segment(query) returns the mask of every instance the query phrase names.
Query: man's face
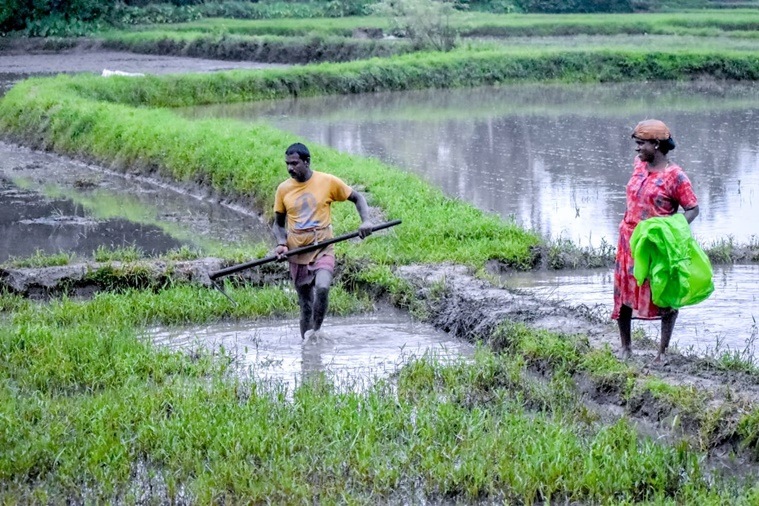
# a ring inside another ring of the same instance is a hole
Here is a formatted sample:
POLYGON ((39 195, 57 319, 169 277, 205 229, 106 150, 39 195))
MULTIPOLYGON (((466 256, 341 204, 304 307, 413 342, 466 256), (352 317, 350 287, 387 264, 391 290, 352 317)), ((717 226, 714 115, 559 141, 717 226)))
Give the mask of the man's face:
POLYGON ((309 163, 302 160, 298 154, 291 154, 286 156, 287 169, 290 176, 300 182, 305 182, 310 171, 309 163))

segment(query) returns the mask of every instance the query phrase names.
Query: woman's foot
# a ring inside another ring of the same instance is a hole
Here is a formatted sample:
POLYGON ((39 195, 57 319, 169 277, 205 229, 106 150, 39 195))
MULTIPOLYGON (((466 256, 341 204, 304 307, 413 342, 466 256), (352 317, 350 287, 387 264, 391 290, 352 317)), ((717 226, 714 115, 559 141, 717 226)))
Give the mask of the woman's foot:
POLYGON ((627 361, 632 355, 632 352, 630 347, 623 347, 625 346, 621 347, 617 355, 618 359, 623 361, 627 361))

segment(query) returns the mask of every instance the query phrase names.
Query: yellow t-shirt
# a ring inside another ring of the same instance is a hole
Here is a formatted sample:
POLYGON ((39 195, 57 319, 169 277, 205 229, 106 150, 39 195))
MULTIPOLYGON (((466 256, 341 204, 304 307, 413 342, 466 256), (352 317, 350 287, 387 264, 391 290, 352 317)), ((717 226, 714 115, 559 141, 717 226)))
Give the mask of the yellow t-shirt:
MULTIPOLYGON (((344 201, 348 199, 352 191, 351 187, 335 176, 323 172, 313 171, 310 179, 302 183, 292 178, 287 179, 278 186, 275 196, 274 212, 286 214, 287 242, 288 248, 293 249, 332 238, 331 219, 331 203, 344 201)), ((325 250, 289 257, 289 261, 300 264, 307 264, 314 260, 318 254, 334 251, 331 244, 325 250)))

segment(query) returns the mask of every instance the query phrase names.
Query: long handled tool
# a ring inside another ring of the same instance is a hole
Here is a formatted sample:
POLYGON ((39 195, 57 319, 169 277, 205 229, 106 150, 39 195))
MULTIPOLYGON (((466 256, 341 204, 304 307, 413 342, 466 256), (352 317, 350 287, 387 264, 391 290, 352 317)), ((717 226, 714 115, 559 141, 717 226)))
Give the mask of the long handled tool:
MULTIPOLYGON (((295 255, 309 252, 321 249, 331 244, 347 240, 359 236, 359 232, 355 231, 350 233, 345 234, 317 243, 287 251, 282 256, 273 255, 241 264, 234 265, 220 270, 208 273, 213 285, 217 289, 234 303, 234 302, 215 281, 219 278, 239 272, 248 269, 295 255)), ((371 228, 372 232, 374 232, 395 226, 401 223, 401 220, 395 220, 380 224, 371 228)))

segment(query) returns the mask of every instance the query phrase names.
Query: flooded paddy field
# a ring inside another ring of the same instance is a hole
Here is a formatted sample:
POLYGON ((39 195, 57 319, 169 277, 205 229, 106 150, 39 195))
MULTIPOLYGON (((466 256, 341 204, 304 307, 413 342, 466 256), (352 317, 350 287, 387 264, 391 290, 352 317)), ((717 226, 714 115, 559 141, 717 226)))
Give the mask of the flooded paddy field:
MULTIPOLYGON (((442 357, 442 363, 471 355, 472 347, 451 337, 458 323, 495 323, 508 312, 519 322, 547 321, 584 324, 570 310, 548 315, 550 295, 524 285, 515 289, 535 292, 527 299, 467 274, 442 272, 439 284, 429 275, 437 266, 415 266, 421 283, 413 293, 437 306, 439 327, 452 329, 449 335, 385 307, 370 315, 326 318, 324 340, 301 342, 297 334, 295 317, 272 320, 245 319, 210 324, 224 300, 217 292, 184 286, 39 305, 3 298, 30 328, 9 328, 3 356, 15 403, 0 418, 10 420, 7 458, 14 480, 6 496, 75 502, 84 488, 93 502, 215 503, 220 502, 359 502, 370 504, 395 496, 399 505, 415 501, 428 504, 574 501, 592 504, 612 499, 687 503, 692 497, 736 497, 710 474, 710 456, 720 452, 754 484, 756 463, 744 466, 736 441, 753 441, 735 428, 757 396, 755 381, 750 382, 733 372, 694 379, 712 385, 706 396, 692 388, 661 387, 657 374, 618 362, 604 349, 589 349, 585 336, 541 334, 518 329, 502 339, 508 353, 490 353, 458 367, 414 364, 395 375, 414 356, 442 357), (236 357, 241 372, 263 383, 302 385, 295 400, 259 395, 254 383, 238 383, 215 361, 191 352, 203 346, 236 357), (388 376, 397 381, 398 391, 355 393, 388 376), (326 376, 348 394, 304 385, 310 376, 326 376), (159 319, 203 322, 192 327, 169 325, 145 330, 139 325, 159 319), (655 432, 638 431, 627 417, 651 421, 655 432), (613 417, 588 407, 586 399, 606 404, 613 417), (147 338, 159 344, 158 350, 139 348, 147 338), (120 496, 124 484, 139 495, 120 496), (587 367, 595 359, 611 369, 587 367), (594 381, 587 371, 602 372, 594 381), (190 353, 163 353, 166 348, 190 353)), ((101 168, 90 177, 53 175, 25 158, 7 171, 9 192, 33 192, 49 200, 64 196, 75 205, 63 212, 96 221, 109 215, 102 201, 116 200, 116 215, 151 224, 178 240, 244 241, 250 228, 231 229, 237 215, 255 219, 255 214, 231 208, 229 237, 213 235, 219 201, 179 192, 176 205, 162 186, 135 178, 114 178, 101 168), (185 197, 210 204, 204 211, 191 206, 185 197), (156 201, 131 197, 158 193, 156 201), (125 205, 119 198, 122 192, 130 197, 125 205)), ((676 361, 667 372, 682 384, 692 379, 676 361)), ((735 279, 756 278, 754 271, 739 271, 735 279)), ((737 298, 749 303, 747 289, 739 289, 737 298)), ((578 291, 579 280, 560 282, 578 291)), ((730 294, 731 280, 718 289, 730 294)), ((244 287, 249 296, 263 289, 244 287)))
POLYGON ((630 132, 640 119, 655 117, 667 122, 678 145, 669 157, 685 169, 698 196, 701 213, 691 226, 695 237, 704 244, 731 238, 740 244, 755 240, 759 230, 755 217, 759 206, 759 90, 752 84, 707 81, 679 83, 634 83, 591 85, 548 85, 526 84, 456 90, 432 90, 283 100, 198 107, 183 111, 190 117, 229 117, 256 122, 266 122, 341 151, 379 159, 416 173, 451 196, 458 197, 484 210, 512 219, 548 238, 569 240, 578 245, 616 244, 618 225, 625 209, 625 185, 631 173, 635 154, 630 132))
POLYGON ((186 351, 201 349, 223 350, 235 358, 235 365, 242 376, 252 378, 262 383, 283 386, 290 392, 309 378, 323 375, 341 391, 362 391, 379 379, 387 379, 396 373, 409 361, 423 357, 443 363, 462 359, 473 354, 474 345, 413 319, 407 314, 389 307, 381 307, 374 313, 349 317, 329 317, 325 323, 322 336, 316 339, 303 341, 300 335, 297 319, 222 323, 190 328, 176 327, 150 329, 146 336, 158 344, 186 351))
POLYGON ((151 257, 183 246, 206 253, 224 248, 234 248, 273 240, 267 224, 256 214, 239 206, 227 205, 212 196, 199 190, 193 193, 143 178, 114 173, 102 168, 49 153, 32 150, 0 141, 0 263, 12 257, 25 258, 40 252, 51 255, 66 251, 88 259, 99 248, 113 249, 135 247, 151 257))
MULTIPOLYGON (((683 308, 677 320, 672 342, 681 352, 702 355, 715 355, 728 351, 745 353, 744 357, 758 359, 755 346, 759 332, 759 266, 755 265, 714 266, 714 278, 715 290, 710 298, 696 306, 683 308)), ((583 307, 602 320, 610 317, 613 305, 613 272, 608 269, 545 271, 503 274, 502 279, 507 287, 567 306, 583 307)), ((633 320, 633 330, 638 330, 658 342, 660 330, 660 321, 633 320)))
MULTIPOLYGON (((704 245, 721 242, 756 243, 759 231, 755 216, 759 209, 759 135, 756 118, 759 113, 759 94, 753 84, 697 82, 593 85, 514 85, 462 90, 441 90, 312 98, 198 107, 181 111, 191 117, 221 116, 270 123, 341 151, 378 158, 415 173, 452 195, 517 222, 551 239, 567 239, 578 245, 616 247, 617 228, 625 209, 625 188, 635 154, 630 136, 632 126, 642 118, 657 116, 668 122, 679 145, 670 156, 688 172, 699 199, 701 213, 691 226, 695 237, 704 245)), ((759 280, 755 266, 735 266, 715 269, 716 292, 708 302, 682 312, 674 333, 680 348, 705 353, 718 346, 743 349, 756 333, 755 318, 759 318, 759 301, 755 298, 759 280)), ((603 319, 611 313, 612 270, 608 269, 589 274, 572 272, 528 272, 506 282, 544 297, 566 297, 569 304, 590 306, 603 319)), ((655 324, 642 326, 652 338, 659 338, 655 324)))
POLYGON ((126 52, 100 49, 86 45, 56 51, 25 47, 21 43, 34 44, 33 40, 21 41, 16 47, 0 48, 0 75, 9 78, 37 75, 53 75, 61 73, 78 73, 82 72, 100 74, 105 70, 158 75, 176 73, 199 72, 213 72, 236 69, 279 68, 286 66, 281 64, 270 64, 247 61, 226 61, 198 58, 138 54, 126 52))

